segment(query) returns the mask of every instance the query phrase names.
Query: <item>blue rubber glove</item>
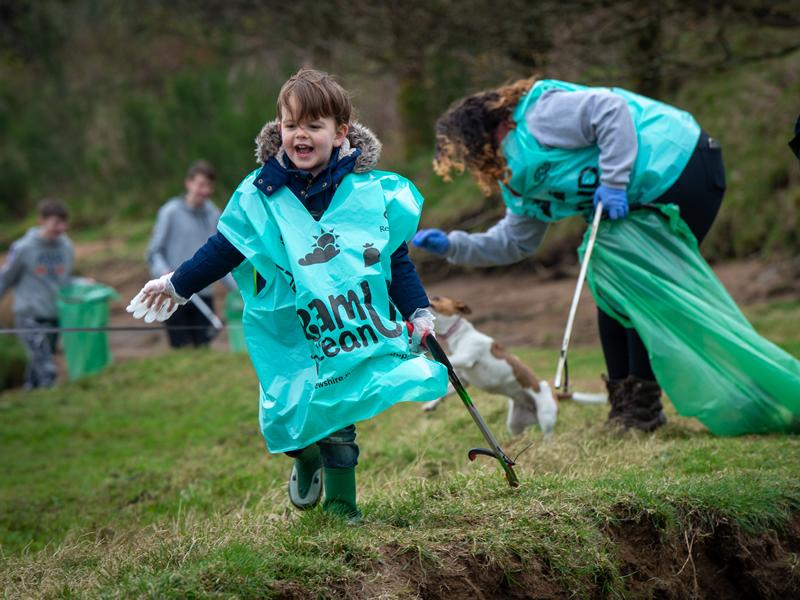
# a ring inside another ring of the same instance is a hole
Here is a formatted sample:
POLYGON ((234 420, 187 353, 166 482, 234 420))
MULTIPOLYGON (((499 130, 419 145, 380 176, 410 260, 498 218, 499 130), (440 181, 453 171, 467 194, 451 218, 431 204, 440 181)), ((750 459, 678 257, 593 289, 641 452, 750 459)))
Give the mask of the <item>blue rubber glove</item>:
POLYGON ((599 185, 594 194, 594 208, 600 200, 603 204, 604 212, 608 214, 611 220, 615 220, 620 219, 628 215, 629 211, 627 196, 627 192, 624 190, 612 188, 603 185, 599 185))
POLYGON ((445 255, 450 245, 449 239, 444 231, 437 229, 424 229, 417 232, 411 241, 416 246, 434 254, 442 256, 445 255))

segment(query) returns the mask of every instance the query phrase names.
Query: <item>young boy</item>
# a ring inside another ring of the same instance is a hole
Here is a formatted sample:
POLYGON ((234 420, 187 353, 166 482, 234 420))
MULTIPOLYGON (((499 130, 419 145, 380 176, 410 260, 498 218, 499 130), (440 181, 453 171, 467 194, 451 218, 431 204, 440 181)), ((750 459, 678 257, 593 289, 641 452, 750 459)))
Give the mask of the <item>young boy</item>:
POLYGON ((65 233, 68 227, 68 208, 61 200, 45 199, 38 206, 39 225, 29 230, 26 235, 13 243, 5 264, 0 272, 0 298, 11 288, 15 288, 13 308, 16 328, 33 330, 19 335, 25 348, 28 359, 24 385, 26 389, 54 386, 57 379, 57 368, 54 361, 57 339, 57 334, 36 332, 42 328, 58 327, 57 298, 60 288, 70 283, 74 259, 74 251, 71 242, 65 233))
MULTIPOLYGON (((208 161, 198 160, 189 167, 184 182, 186 194, 172 198, 159 210, 147 254, 147 258, 152 276, 157 277, 170 273, 185 260, 189 259, 206 240, 217 233, 217 225, 220 215, 219 210, 209 198, 213 193, 216 176, 214 168, 208 161)), ((165 323, 171 347, 176 348, 190 345, 196 347, 209 345, 214 333, 206 316, 192 303, 178 308, 174 315, 165 323)), ((197 292, 200 299, 213 311, 212 286, 208 285, 197 292)), ((231 289, 236 288, 233 279, 228 275, 222 281, 231 289)))
POLYGON ((410 182, 393 173, 373 171, 380 155, 380 143, 368 129, 350 121, 351 107, 347 92, 326 73, 302 69, 283 85, 277 103, 278 120, 266 124, 258 136, 256 156, 263 166, 247 176, 235 191, 221 219, 218 233, 173 273, 147 283, 128 308, 137 319, 164 320, 194 292, 233 269, 246 305, 243 320, 248 348, 260 382, 260 424, 270 452, 284 452, 295 459, 289 482, 290 501, 301 510, 315 506, 325 490, 324 510, 357 520, 355 469, 359 454, 353 423, 373 417, 398 401, 427 401, 446 393, 447 372, 439 365, 411 352, 404 319, 411 321, 417 337, 432 331, 433 322, 427 299, 405 245, 416 229, 423 200, 410 182))

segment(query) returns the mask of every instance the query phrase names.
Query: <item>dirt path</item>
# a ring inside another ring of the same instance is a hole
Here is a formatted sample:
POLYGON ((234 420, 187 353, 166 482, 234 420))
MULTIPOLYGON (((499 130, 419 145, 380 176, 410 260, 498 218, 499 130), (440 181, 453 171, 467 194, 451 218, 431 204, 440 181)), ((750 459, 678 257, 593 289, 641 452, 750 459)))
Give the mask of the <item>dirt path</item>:
MULTIPOLYGON (((483 331, 507 345, 536 345, 557 346, 561 341, 577 276, 577 268, 573 268, 569 277, 556 280, 543 280, 538 276, 515 272, 509 274, 481 275, 480 271, 432 283, 426 287, 429 294, 446 296, 466 302, 473 311, 470 320, 483 331)), ((790 292, 781 288, 782 278, 773 272, 779 267, 756 260, 723 263, 713 269, 739 305, 746 305, 790 292)), ((573 341, 578 344, 597 343, 596 308, 588 288, 584 288, 575 322, 573 341)))

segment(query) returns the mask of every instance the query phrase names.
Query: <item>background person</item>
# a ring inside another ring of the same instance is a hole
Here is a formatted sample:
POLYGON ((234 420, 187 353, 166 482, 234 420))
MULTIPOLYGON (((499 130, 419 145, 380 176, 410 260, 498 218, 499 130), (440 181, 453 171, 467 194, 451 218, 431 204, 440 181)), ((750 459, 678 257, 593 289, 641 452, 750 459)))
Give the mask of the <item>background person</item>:
MULTIPOLYGON (((446 178, 453 171, 470 170, 486 194, 500 191, 508 210, 505 217, 485 233, 471 234, 462 231, 420 230, 413 243, 456 264, 483 266, 512 264, 534 253, 551 222, 577 214, 590 215, 594 204, 601 200, 609 219, 625 218, 631 208, 654 202, 678 204, 681 216, 700 243, 706 236, 720 207, 725 189, 725 174, 719 144, 707 135, 687 112, 618 88, 591 88, 559 81, 529 79, 467 97, 455 103, 437 122, 437 148, 433 168, 446 178)), ((661 389, 656 381, 645 346, 635 330, 623 327, 616 319, 598 309, 599 332, 608 372, 607 384, 611 406, 608 425, 652 431, 666 423, 661 404, 661 389)))
MULTIPOLYGON (((216 234, 220 212, 210 198, 213 193, 216 176, 215 170, 209 162, 200 159, 189 167, 184 183, 185 194, 170 199, 158 212, 147 254, 151 275, 157 277, 173 272, 181 263, 188 259, 212 236, 216 234)), ((171 347, 178 348, 190 345, 196 347, 208 345, 215 333, 207 317, 191 302, 178 308, 174 315, 165 323, 171 347)), ((196 293, 213 311, 214 306, 212 285, 208 285, 196 293)), ((229 289, 237 288, 229 273, 222 280, 229 289)))
POLYGON ((45 199, 38 204, 38 226, 30 229, 24 236, 12 243, 6 262, 0 272, 0 298, 10 289, 14 289, 13 311, 15 328, 32 330, 19 335, 28 359, 25 375, 24 388, 29 389, 54 386, 57 380, 58 371, 54 359, 58 337, 58 333, 42 333, 36 329, 58 327, 57 301, 59 290, 71 282, 74 262, 74 248, 66 233, 68 227, 69 213, 65 203, 57 199, 45 199))

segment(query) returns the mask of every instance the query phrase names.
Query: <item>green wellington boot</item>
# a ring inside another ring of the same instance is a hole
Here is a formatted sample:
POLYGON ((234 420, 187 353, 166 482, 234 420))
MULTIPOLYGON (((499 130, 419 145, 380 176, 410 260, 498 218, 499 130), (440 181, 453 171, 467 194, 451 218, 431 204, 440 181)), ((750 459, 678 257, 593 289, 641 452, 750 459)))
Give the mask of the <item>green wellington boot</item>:
POLYGON ((288 485, 288 492, 291 503, 300 510, 308 510, 317 505, 321 497, 322 491, 322 463, 319 448, 315 443, 304 450, 300 455, 295 458, 288 485))
POLYGON ((356 485, 355 468, 329 468, 325 467, 324 475, 325 499, 323 505, 324 511, 346 518, 349 522, 354 524, 360 522, 361 514, 356 505, 356 485))

